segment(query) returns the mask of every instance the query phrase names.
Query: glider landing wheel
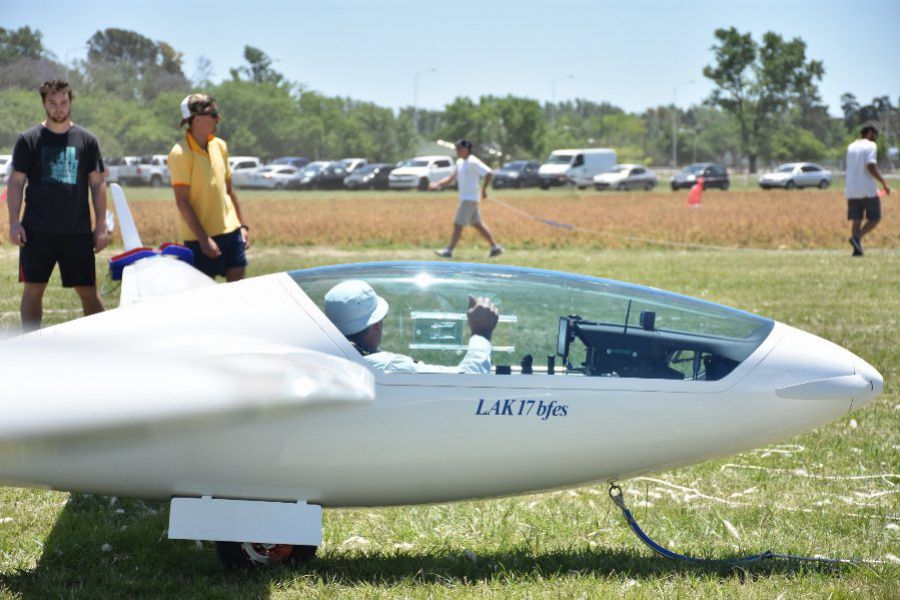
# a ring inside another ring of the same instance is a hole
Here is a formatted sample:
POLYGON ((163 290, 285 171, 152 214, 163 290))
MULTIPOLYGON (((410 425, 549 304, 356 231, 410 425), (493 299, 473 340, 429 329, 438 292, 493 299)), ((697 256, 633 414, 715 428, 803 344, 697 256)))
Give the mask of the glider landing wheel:
POLYGON ((310 562, 315 556, 317 546, 312 546, 281 544, 270 544, 246 542, 230 542, 216 541, 215 545, 218 557, 226 569, 246 569, 252 567, 260 568, 272 565, 287 564, 302 564, 310 562))

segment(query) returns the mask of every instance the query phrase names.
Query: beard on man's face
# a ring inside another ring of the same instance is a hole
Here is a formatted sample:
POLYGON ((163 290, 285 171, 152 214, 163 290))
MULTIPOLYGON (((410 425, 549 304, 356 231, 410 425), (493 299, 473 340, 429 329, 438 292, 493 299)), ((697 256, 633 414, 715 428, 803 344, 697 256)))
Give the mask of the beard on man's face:
POLYGON ((51 113, 51 111, 45 108, 45 111, 48 119, 53 122, 59 124, 68 122, 70 117, 71 110, 69 108, 63 115, 61 110, 56 110, 51 113))

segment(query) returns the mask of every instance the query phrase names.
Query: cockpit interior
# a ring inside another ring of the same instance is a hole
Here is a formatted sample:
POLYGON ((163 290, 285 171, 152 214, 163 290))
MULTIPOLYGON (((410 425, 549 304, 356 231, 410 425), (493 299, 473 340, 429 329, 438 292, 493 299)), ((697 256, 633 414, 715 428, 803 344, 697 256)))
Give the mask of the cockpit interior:
POLYGON ((383 326, 382 349, 411 356, 428 364, 448 366, 457 364, 466 350, 469 337, 466 314, 469 295, 489 297, 499 309, 500 320, 492 338, 494 375, 541 375, 713 381, 726 377, 762 343, 774 326, 773 321, 743 311, 657 289, 593 277, 546 270, 496 265, 426 262, 383 262, 322 267, 293 271, 288 274, 321 310, 326 292, 336 284, 349 279, 365 280, 391 305, 383 326))

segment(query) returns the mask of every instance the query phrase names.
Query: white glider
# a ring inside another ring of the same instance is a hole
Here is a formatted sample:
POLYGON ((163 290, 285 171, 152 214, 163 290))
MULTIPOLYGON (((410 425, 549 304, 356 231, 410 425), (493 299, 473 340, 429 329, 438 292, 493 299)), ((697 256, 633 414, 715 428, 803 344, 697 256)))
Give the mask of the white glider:
MULTIPOLYGON (((275 274, 223 285, 197 285, 174 291, 163 281, 143 280, 138 301, 0 344, 0 358, 8 391, 0 424, 0 483, 171 501, 169 537, 215 540, 226 565, 311 555, 321 540, 321 507, 403 505, 508 495, 620 479, 695 463, 775 442, 835 419, 872 401, 883 389, 883 378, 868 362, 833 343, 757 315, 655 289, 579 275, 507 266, 425 262, 389 262, 332 266, 275 274), (437 373, 376 373, 320 310, 326 290, 345 279, 365 279, 391 304, 384 331, 385 348, 439 364, 455 365, 466 342, 463 314, 469 294, 492 297, 504 318, 494 335, 493 373, 480 375, 437 373)), ((125 268, 123 290, 141 270, 140 262, 125 268)), ((189 273, 189 265, 161 258, 153 260, 189 273)))

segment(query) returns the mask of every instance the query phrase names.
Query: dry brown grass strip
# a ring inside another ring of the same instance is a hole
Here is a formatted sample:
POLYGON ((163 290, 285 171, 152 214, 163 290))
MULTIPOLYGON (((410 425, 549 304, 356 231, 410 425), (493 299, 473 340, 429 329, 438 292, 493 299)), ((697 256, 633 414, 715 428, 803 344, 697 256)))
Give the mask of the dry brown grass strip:
MULTIPOLYGON (((565 246, 616 247, 647 245, 626 237, 691 244, 761 248, 845 248, 850 229, 845 217, 846 206, 840 189, 824 191, 765 192, 757 190, 705 192, 702 208, 688 208, 685 203, 687 192, 602 193, 559 191, 496 194, 496 198, 537 217, 603 232, 599 234, 564 230, 523 216, 491 201, 482 204, 482 215, 503 245, 542 248, 565 246)), ((242 202, 255 244, 372 247, 439 247, 446 243, 457 204, 454 193, 320 193, 271 194, 242 192, 242 202)), ((145 242, 154 244, 178 239, 175 201, 141 199, 143 191, 129 189, 129 201, 145 242)), ((885 220, 866 241, 869 247, 900 247, 900 229, 892 225, 893 198, 884 201, 885 220)), ((473 230, 465 231, 462 243, 483 243, 473 230)))

